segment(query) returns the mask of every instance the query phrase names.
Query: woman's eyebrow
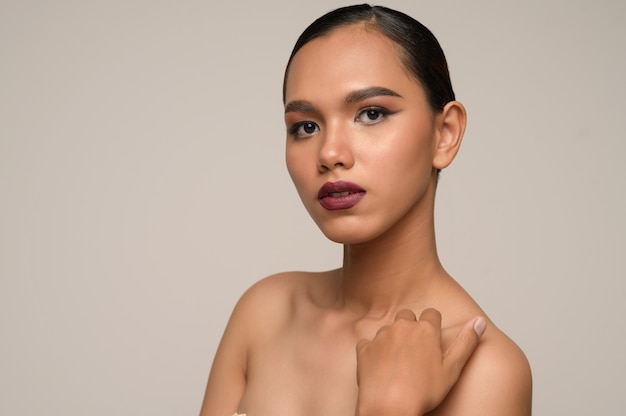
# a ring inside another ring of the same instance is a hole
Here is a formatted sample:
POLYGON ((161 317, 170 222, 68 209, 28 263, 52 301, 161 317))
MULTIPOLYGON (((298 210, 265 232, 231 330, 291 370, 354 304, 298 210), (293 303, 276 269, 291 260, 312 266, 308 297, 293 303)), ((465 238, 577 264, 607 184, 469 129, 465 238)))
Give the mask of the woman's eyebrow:
POLYGON ((311 102, 303 100, 296 100, 290 102, 285 105, 285 114, 290 112, 311 113, 315 113, 318 111, 311 102))
MULTIPOLYGON (((390 89, 383 87, 374 86, 356 90, 349 93, 344 100, 346 104, 352 104, 374 97, 383 96, 402 97, 400 94, 390 89)), ((311 102, 304 100, 296 100, 290 102, 285 105, 285 113, 293 112, 308 113, 317 113, 317 110, 311 102)))
POLYGON ((379 87, 375 86, 373 87, 369 87, 353 91, 346 96, 345 100, 344 100, 346 104, 351 104, 359 102, 369 98, 380 96, 384 96, 401 97, 401 95, 392 90, 384 87, 379 87))

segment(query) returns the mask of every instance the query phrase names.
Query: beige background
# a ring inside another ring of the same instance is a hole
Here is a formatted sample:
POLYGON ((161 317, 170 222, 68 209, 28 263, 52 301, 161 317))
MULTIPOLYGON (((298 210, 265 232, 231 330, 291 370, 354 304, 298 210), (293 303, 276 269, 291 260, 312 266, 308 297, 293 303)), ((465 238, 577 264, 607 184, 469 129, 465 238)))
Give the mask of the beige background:
MULTIPOLYGON (((340 262, 340 247, 324 240, 301 206, 284 168, 280 93, 283 68, 295 38, 313 18, 346 2, 269 0, 264 2, 156 1, 1 1, 0 15, 0 415, 184 415, 198 412, 212 356, 233 304, 245 288, 266 274, 289 269, 327 269, 340 262)), ((624 100, 626 93, 626 7, 620 0, 386 2, 418 18, 435 32, 448 56, 457 95, 470 111, 469 127, 460 157, 442 176, 437 203, 438 239, 444 264, 527 353, 534 371, 536 415, 616 415, 624 413, 626 267, 624 254, 626 230, 624 100)))

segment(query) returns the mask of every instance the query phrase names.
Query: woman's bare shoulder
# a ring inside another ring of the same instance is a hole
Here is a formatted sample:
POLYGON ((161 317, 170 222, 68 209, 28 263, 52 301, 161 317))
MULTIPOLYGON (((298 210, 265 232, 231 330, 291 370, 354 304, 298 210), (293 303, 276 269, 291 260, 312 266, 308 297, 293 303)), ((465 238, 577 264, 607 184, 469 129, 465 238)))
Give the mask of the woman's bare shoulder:
POLYGON ((263 306, 267 312, 271 313, 277 308, 288 308, 295 299, 306 294, 314 283, 315 278, 326 273, 318 273, 298 271, 289 271, 271 275, 264 278, 253 284, 242 296, 235 308, 253 308, 263 306))
POLYGON ((527 416, 531 414, 532 389, 532 377, 528 360, 520 348, 508 337, 494 325, 490 323, 477 348, 465 367, 458 382, 442 405, 432 414, 462 416, 467 415, 494 416, 498 415, 527 416))
MULTIPOLYGON (((459 380, 446 399, 432 414, 462 416, 476 415, 485 416, 507 415, 512 416, 526 416, 531 414, 532 376, 528 361, 522 350, 491 321, 481 339, 478 346, 463 370, 459 380)), ((486 316, 483 310, 461 286, 453 280, 439 297, 446 299, 441 311, 445 321, 446 314, 450 320, 444 334, 449 343, 464 323, 473 317, 479 315, 486 316)))
POLYGON ((321 280, 331 272, 312 272, 290 271, 271 275, 255 283, 242 295, 235 308, 232 319, 236 319, 239 325, 248 326, 248 333, 259 335, 257 331, 271 332, 271 329, 284 324, 294 315, 295 308, 307 299, 321 280))
POLYGON ((248 360, 251 353, 265 341, 273 339, 292 319, 294 306, 307 290, 313 280, 313 274, 302 272, 287 272, 269 276, 252 285, 241 297, 234 308, 217 350, 210 374, 201 415, 222 414, 233 414, 245 389, 248 360))

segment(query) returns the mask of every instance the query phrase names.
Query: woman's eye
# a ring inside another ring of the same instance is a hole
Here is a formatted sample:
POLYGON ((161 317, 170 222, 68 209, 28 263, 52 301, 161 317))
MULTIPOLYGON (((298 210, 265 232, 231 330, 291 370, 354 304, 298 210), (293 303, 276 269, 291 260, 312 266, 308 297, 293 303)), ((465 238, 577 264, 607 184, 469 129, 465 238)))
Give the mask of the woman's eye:
POLYGON ((290 133, 298 137, 308 137, 318 132, 319 128, 316 123, 308 121, 302 122, 296 124, 290 129, 290 133))
POLYGON ((373 124, 379 122, 384 119, 387 114, 385 110, 378 108, 369 108, 361 111, 357 116, 357 120, 365 124, 373 124))

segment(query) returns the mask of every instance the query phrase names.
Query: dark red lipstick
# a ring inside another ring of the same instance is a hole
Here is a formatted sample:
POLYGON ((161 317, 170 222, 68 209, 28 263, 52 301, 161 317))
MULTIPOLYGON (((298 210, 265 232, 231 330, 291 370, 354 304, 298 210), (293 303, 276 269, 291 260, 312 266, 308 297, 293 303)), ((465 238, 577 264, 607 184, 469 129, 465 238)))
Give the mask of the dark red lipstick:
POLYGON ((338 181, 336 182, 327 182, 321 187, 318 193, 318 200, 323 207, 328 210, 339 210, 352 208, 354 206, 365 196, 366 192, 363 188, 353 183, 345 181, 338 181))

